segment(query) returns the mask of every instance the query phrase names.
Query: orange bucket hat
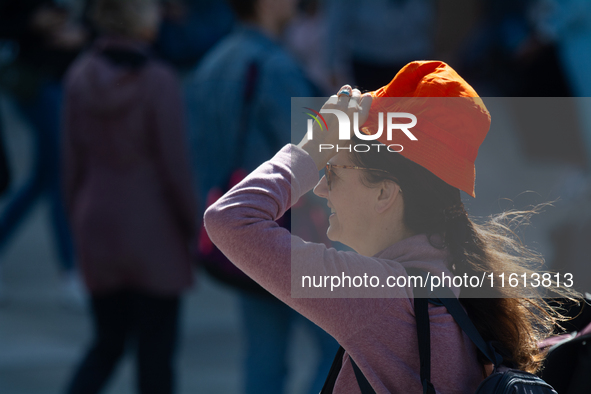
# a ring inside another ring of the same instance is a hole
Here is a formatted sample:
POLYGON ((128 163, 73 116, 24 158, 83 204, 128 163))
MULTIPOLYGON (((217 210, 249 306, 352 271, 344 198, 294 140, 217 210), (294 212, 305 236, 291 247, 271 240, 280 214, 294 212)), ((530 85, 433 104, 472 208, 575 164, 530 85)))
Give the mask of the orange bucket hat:
POLYGON ((418 139, 412 142, 402 133, 392 133, 392 140, 386 140, 386 132, 377 140, 387 145, 396 144, 404 145, 400 154, 430 171, 448 184, 464 191, 474 198, 475 170, 474 163, 480 146, 490 127, 490 115, 476 91, 447 64, 440 61, 416 61, 408 64, 400 70, 389 84, 371 93, 373 100, 368 119, 361 129, 365 134, 375 134, 379 126, 379 113, 398 112, 407 112, 417 116, 417 124, 409 130, 418 139))

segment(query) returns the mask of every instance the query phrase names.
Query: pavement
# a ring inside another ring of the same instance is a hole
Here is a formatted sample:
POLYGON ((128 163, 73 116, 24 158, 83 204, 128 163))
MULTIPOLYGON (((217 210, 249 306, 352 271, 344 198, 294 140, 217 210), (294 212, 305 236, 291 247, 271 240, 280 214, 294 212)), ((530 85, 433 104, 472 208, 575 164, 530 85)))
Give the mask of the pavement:
MULTIPOLYGON (((52 236, 49 229, 47 203, 41 200, 18 230, 8 247, 0 255, 0 275, 6 297, 0 306, 0 394, 53 394, 61 393, 89 341, 91 335, 90 314, 83 308, 73 308, 63 303, 63 280, 60 276, 52 236)), ((196 287, 189 292, 183 304, 181 336, 177 364, 179 394, 197 393, 220 394, 241 393, 241 362, 243 345, 236 298, 233 293, 201 276, 196 287)), ((529 162, 522 157, 519 143, 514 133, 511 119, 502 103, 494 101, 488 106, 493 114, 495 132, 490 134, 482 148, 477 163, 477 200, 466 199, 469 211, 477 216, 484 217, 507 208, 522 208, 532 203, 549 201, 557 197, 566 179, 573 176, 572 168, 564 165, 529 162)), ((21 184, 31 165, 31 142, 28 127, 15 112, 6 98, 0 97, 0 108, 5 123, 4 134, 15 179, 12 192, 21 184)), ((289 379, 289 394, 301 393, 310 376, 315 354, 304 332, 297 330, 291 352, 292 374, 289 379)), ((559 203, 557 207, 534 219, 533 225, 522 233, 526 243, 536 248, 548 258, 552 258, 552 249, 548 234, 551 229, 568 215, 569 208, 559 203)), ((134 365, 131 357, 126 357, 118 368, 105 393, 110 394, 134 393, 134 365)))

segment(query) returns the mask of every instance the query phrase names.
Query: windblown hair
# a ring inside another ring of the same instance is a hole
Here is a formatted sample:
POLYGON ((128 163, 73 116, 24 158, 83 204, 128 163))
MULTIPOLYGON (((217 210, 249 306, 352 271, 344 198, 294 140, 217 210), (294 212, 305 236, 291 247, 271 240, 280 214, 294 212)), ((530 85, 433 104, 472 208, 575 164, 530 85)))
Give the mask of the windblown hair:
POLYGON ((136 38, 143 29, 156 29, 158 21, 158 4, 157 0, 95 0, 90 16, 96 26, 105 34, 116 35, 129 38, 136 38))
MULTIPOLYGON (((356 166, 385 170, 388 174, 379 171, 363 170, 363 180, 369 188, 388 179, 396 179, 401 188, 404 204, 404 225, 415 234, 443 235, 444 244, 434 246, 449 249, 449 267, 455 275, 476 275, 481 277, 484 272, 494 274, 494 287, 482 298, 482 289, 461 288, 460 300, 474 324, 484 339, 493 343, 496 349, 503 357, 506 364, 533 373, 540 368, 544 355, 538 348, 537 343, 552 333, 558 323, 567 319, 530 288, 507 286, 508 276, 513 273, 530 275, 542 268, 544 261, 540 255, 530 250, 520 242, 513 229, 529 220, 531 216, 539 211, 539 207, 526 211, 512 211, 491 217, 489 221, 481 225, 474 223, 463 208, 459 189, 449 185, 426 169, 398 154, 380 148, 379 152, 351 153, 351 158, 356 166), (505 272, 505 287, 500 286, 498 274, 505 272)), ((556 286, 553 280, 552 285, 543 289, 556 298, 578 299, 577 292, 556 286)), ((483 355, 478 351, 482 365, 487 362, 483 355)), ((360 139, 352 143, 363 143, 360 139)))

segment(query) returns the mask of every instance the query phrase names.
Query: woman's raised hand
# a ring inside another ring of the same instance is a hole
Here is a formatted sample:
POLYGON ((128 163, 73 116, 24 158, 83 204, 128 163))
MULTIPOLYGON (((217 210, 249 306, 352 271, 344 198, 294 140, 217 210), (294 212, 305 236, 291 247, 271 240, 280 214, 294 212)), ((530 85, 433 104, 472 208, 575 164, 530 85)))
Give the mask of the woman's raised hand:
POLYGON ((315 123, 313 127, 313 138, 310 139, 307 133, 298 145, 310 155, 315 162, 319 170, 323 168, 326 164, 337 152, 336 147, 342 148, 350 145, 350 141, 353 131, 354 113, 358 113, 358 125, 360 126, 364 124, 368 117, 371 106, 372 96, 368 93, 363 94, 357 89, 353 89, 348 85, 344 85, 336 95, 331 96, 323 106, 319 113, 324 113, 327 124, 327 129, 323 130, 315 123), (345 116, 348 120, 349 128, 343 128, 343 133, 340 126, 345 127, 346 122, 338 119, 345 116), (333 149, 325 148, 332 145, 333 149))

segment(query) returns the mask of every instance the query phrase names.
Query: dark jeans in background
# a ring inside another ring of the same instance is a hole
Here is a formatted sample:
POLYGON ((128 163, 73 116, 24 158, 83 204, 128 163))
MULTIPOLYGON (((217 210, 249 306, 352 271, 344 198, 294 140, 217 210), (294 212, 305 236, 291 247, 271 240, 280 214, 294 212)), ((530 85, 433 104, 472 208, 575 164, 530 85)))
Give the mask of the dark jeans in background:
POLYGON ((35 96, 29 99, 15 99, 16 106, 30 126, 33 134, 33 166, 27 180, 14 194, 7 196, 9 200, 0 216, 0 251, 6 246, 18 227, 23 221, 39 199, 44 196, 48 197, 50 202, 51 221, 62 271, 71 271, 74 267, 73 246, 61 191, 60 160, 60 123, 63 91, 60 82, 52 81, 43 84, 35 96))
POLYGON ((136 354, 138 387, 138 392, 142 394, 169 394, 174 392, 173 360, 178 330, 179 296, 164 297, 129 291, 121 291, 110 295, 93 296, 91 301, 94 327, 94 338, 91 346, 77 370, 67 390, 67 394, 98 394, 104 387, 125 351, 127 344, 131 344, 136 354))
POLYGON ((308 331, 318 354, 318 362, 313 369, 312 380, 302 393, 315 394, 320 392, 339 346, 335 339, 315 324, 273 296, 269 295, 263 295, 242 291, 240 295, 240 302, 246 349, 244 362, 245 384, 244 394, 281 394, 285 392, 288 372, 288 348, 292 342, 294 325, 301 324, 308 331))

